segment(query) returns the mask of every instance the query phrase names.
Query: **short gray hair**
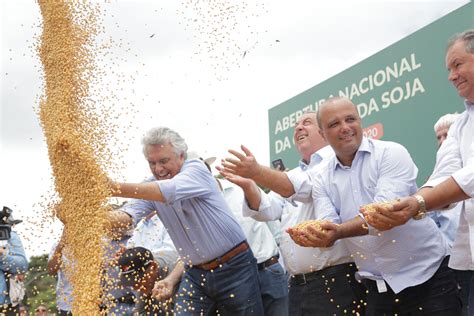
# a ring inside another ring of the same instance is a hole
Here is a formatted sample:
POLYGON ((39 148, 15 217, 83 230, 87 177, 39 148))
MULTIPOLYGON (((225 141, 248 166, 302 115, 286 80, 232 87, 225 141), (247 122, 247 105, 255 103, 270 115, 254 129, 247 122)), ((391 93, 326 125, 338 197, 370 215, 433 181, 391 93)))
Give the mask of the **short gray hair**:
POLYGON ((150 129, 146 132, 141 141, 143 146, 143 153, 146 158, 147 152, 147 146, 152 145, 163 145, 170 144, 174 150, 177 155, 184 153, 184 158, 187 159, 187 153, 188 147, 184 139, 178 133, 171 129, 167 127, 158 127, 150 129))
POLYGON ((440 117, 436 123, 434 124, 434 128, 435 134, 439 129, 446 128, 450 129, 449 128, 454 122, 460 114, 456 113, 448 113, 450 114, 446 114, 440 117))
POLYGON ((474 54, 474 29, 470 29, 465 31, 461 33, 458 33, 454 35, 449 39, 446 50, 449 50, 455 43, 459 41, 463 41, 465 45, 466 52, 474 54))

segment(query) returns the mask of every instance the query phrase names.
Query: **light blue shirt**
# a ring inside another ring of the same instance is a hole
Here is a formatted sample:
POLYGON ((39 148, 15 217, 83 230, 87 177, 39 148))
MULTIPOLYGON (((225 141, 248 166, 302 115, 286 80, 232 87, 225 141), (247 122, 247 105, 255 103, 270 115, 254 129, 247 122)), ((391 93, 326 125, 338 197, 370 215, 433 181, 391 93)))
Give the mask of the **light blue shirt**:
MULTIPOLYGON (((402 146, 396 143, 363 138, 362 142, 356 154, 351 167, 344 166, 334 157, 322 163, 322 167, 313 175, 313 195, 315 211, 319 219, 327 219, 337 223, 341 223, 352 220, 359 215, 359 207, 365 204, 376 202, 388 201, 413 194, 417 191, 416 183, 417 169, 406 149, 402 146)), ((432 277, 439 267, 448 250, 447 243, 433 220, 427 217, 421 220, 409 220, 406 224, 384 232, 378 232, 372 228, 373 235, 368 235, 343 239, 352 255, 359 269, 356 277, 377 280, 385 280, 396 294, 408 287, 418 285, 423 283, 432 277)))
POLYGON ((460 215, 462 207, 462 203, 459 203, 453 208, 448 211, 444 210, 445 211, 432 211, 427 213, 428 216, 433 219, 443 235, 448 243, 450 250, 452 246, 453 246, 459 224, 460 219, 460 215))
POLYGON ((166 202, 139 200, 134 200, 124 206, 123 210, 132 216, 135 223, 155 210, 168 232, 181 258, 185 263, 195 265, 207 262, 225 253, 246 239, 242 230, 225 201, 220 191, 216 180, 201 160, 197 159, 186 160, 179 173, 171 179, 156 181, 152 178, 146 181, 154 181, 160 188, 166 202))
POLYGON ((28 263, 24 249, 21 241, 18 235, 12 229, 11 234, 11 238, 7 241, 6 248, 6 252, 2 255, 0 255, 0 271, 1 269, 0 278, 0 304, 9 304, 11 303, 10 299, 7 294, 8 292, 7 285, 4 272, 7 272, 13 275, 21 274, 26 272, 28 268, 28 263))

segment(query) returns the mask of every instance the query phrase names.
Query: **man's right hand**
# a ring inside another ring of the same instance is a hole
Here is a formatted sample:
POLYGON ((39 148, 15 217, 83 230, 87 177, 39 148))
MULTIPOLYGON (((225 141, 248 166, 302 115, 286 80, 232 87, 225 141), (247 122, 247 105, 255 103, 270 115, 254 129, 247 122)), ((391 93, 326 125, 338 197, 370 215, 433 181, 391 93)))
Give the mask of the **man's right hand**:
POLYGON ((165 301, 171 298, 175 290, 177 283, 172 282, 169 278, 166 278, 157 282, 156 282, 152 291, 152 296, 156 298, 157 300, 161 301, 165 301))

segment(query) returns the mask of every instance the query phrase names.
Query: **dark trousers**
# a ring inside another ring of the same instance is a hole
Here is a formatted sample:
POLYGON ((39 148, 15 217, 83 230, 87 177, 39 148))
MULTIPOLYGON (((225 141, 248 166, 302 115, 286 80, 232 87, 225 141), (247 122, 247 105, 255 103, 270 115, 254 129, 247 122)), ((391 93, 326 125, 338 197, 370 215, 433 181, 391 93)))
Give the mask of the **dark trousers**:
POLYGON ((457 270, 453 269, 456 279, 460 293, 462 304, 462 316, 470 316, 474 315, 474 292, 473 288, 474 282, 474 271, 470 270, 457 270))
POLYGON ((416 286, 408 287, 396 295, 387 283, 387 292, 382 293, 378 293, 376 282, 368 279, 362 281, 368 290, 367 307, 366 313, 368 316, 397 315, 401 316, 405 315, 416 316, 414 315, 447 316, 457 316, 461 315, 461 301, 454 272, 447 265, 449 260, 445 259, 436 272, 428 281, 416 286))
POLYGON ((357 270, 354 263, 347 263, 326 268, 322 270, 303 275, 291 276, 289 283, 289 315, 293 316, 354 315, 357 313, 364 316, 365 291, 365 287, 354 279, 354 275, 357 270))
POLYGON ((67 311, 59 309, 58 310, 59 314, 57 315, 62 316, 72 316, 72 312, 71 311, 67 311))
POLYGON ((13 306, 10 304, 8 305, 0 305, 0 315, 11 316, 15 316, 19 315, 19 304, 15 306, 13 306))

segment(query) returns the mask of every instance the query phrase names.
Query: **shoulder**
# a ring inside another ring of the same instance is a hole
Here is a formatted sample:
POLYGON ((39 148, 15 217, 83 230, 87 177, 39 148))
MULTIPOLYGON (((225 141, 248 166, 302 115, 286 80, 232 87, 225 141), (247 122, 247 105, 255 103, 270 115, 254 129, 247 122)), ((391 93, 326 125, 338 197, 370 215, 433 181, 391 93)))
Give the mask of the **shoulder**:
POLYGON ((390 141, 376 140, 372 139, 368 139, 368 140, 372 147, 375 151, 386 151, 396 153, 396 152, 403 153, 408 153, 408 150, 402 145, 396 142, 390 141))

